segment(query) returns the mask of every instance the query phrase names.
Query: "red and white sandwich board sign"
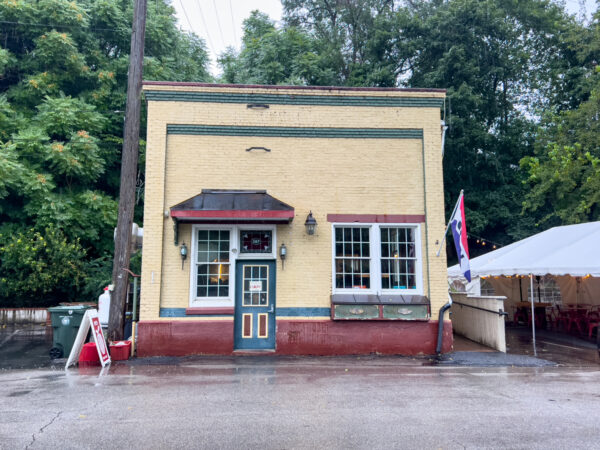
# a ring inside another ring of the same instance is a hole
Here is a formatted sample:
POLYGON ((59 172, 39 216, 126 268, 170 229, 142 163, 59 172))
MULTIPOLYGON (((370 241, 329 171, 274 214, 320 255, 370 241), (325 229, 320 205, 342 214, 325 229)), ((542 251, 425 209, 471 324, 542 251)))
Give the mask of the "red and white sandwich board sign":
POLYGON ((90 309, 86 311, 82 321, 72 349, 66 364, 65 369, 71 365, 78 361, 84 342, 91 326, 92 331, 92 335, 94 339, 102 367, 104 367, 111 362, 106 343, 99 320, 97 310, 93 309, 90 309))

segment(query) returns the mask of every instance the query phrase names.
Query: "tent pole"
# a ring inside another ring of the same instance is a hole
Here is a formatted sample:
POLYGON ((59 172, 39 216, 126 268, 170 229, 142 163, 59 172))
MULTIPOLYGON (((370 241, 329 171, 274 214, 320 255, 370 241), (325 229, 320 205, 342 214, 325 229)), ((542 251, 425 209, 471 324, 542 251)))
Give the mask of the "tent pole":
POLYGON ((523 297, 522 284, 521 282, 522 280, 519 276, 519 285, 520 297, 520 301, 523 302, 523 297))
POLYGON ((534 356, 537 357, 536 344, 535 321, 534 295, 533 276, 534 275, 530 274, 530 289, 531 311, 532 334, 533 338, 533 348, 534 356))

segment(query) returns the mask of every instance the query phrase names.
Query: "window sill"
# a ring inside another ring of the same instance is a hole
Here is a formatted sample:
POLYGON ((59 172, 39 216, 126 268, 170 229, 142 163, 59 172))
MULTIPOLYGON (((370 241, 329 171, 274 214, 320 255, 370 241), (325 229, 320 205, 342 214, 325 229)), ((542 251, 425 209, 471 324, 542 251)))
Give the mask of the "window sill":
POLYGON ((419 295, 381 295, 335 294, 331 296, 332 305, 331 312, 333 320, 388 320, 411 321, 427 321, 430 317, 430 303, 427 297, 419 295))
POLYGON ((429 306, 430 303, 428 298, 423 295, 412 294, 382 293, 381 295, 360 293, 345 293, 343 294, 335 294, 331 295, 331 300, 332 304, 367 304, 390 305, 404 305, 408 304, 417 305, 425 305, 429 306))
POLYGON ((185 309, 185 315, 234 315, 234 307, 190 307, 185 309))

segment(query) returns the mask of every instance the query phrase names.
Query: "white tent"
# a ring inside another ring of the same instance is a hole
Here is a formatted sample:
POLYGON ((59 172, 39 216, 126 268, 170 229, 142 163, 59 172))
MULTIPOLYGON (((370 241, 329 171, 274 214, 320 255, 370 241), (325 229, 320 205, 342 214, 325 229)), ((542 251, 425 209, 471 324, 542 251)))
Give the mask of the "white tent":
MULTIPOLYGON (((600 277, 600 221, 588 223, 556 227, 475 258, 470 261, 471 271, 472 276, 487 277, 502 276, 557 275, 569 275, 573 277, 584 277, 589 275, 593 277, 600 277)), ((448 268, 448 277, 455 278, 461 276, 459 265, 448 268)))
MULTIPOLYGON (((560 288, 563 304, 600 304, 600 221, 580 224, 556 227, 470 260, 471 275, 473 279, 484 278, 488 279, 498 295, 507 296, 507 306, 530 297, 533 306, 535 291, 532 280, 537 276, 552 275, 560 288), (521 282, 521 277, 531 277, 529 280, 521 282)), ((458 265, 448 268, 448 276, 450 280, 462 279, 462 274, 458 265)))
MULTIPOLYGON (((560 289, 564 304, 600 304, 600 221, 588 223, 556 227, 470 260, 471 274, 473 279, 488 278, 497 294, 506 296, 509 302, 528 298, 528 282, 519 283, 516 277, 553 275, 560 289)), ((448 268, 448 277, 453 280, 462 278, 459 265, 448 268)))

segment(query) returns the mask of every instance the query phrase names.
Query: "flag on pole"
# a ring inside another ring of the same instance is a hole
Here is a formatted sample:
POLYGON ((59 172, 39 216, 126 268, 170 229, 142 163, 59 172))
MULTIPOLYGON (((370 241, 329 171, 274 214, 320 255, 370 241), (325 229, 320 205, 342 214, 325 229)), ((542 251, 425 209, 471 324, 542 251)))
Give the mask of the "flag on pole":
POLYGON ((450 224, 457 254, 459 258, 459 263, 461 271, 469 283, 471 280, 471 276, 469 258, 467 236, 464 207, 464 196, 462 192, 461 193, 453 215, 450 220, 450 224))

